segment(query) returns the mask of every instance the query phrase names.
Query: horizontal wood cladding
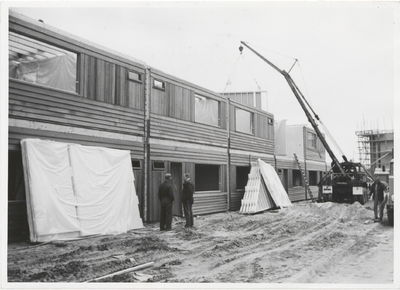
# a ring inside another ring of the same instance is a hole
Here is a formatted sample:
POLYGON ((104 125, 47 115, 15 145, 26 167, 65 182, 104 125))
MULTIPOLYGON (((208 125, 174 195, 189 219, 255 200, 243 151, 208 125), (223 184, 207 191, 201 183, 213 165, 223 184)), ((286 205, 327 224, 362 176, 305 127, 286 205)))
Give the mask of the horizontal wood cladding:
POLYGON ((298 167, 297 163, 296 163, 294 158, 292 159, 286 159, 279 158, 279 156, 278 155, 276 159, 277 161, 277 168, 286 169, 291 169, 293 168, 298 169, 298 167))
POLYGON ((245 191, 239 191, 235 192, 231 192, 230 209, 231 211, 235 211, 240 210, 241 204, 241 202, 244 196, 245 191))
POLYGON ((193 148, 180 147, 176 146, 171 146, 160 144, 151 144, 150 150, 152 159, 157 160, 167 160, 177 162, 192 162, 206 164, 214 164, 227 163, 228 158, 227 153, 216 151, 211 150, 207 151, 193 148))
POLYGON ((103 147, 124 150, 130 150, 132 158, 142 159, 144 153, 143 144, 140 142, 127 141, 115 139, 107 138, 103 138, 73 134, 68 133, 43 130, 31 129, 15 127, 9 127, 9 150, 20 150, 20 140, 27 138, 37 138, 47 140, 51 140, 60 142, 82 144, 80 145, 103 147))
POLYGON ((143 117, 143 112, 136 110, 121 107, 100 102, 93 101, 62 92, 57 92, 23 84, 10 80, 9 107, 9 118, 30 120, 35 121, 46 122, 74 127, 89 128, 97 130, 142 136, 144 128, 143 117))
POLYGON ((208 193, 196 192, 194 195, 194 203, 192 208, 194 216, 199 215, 223 212, 227 210, 227 192, 208 193))
POLYGON ((273 140, 269 140, 253 136, 253 135, 246 134, 234 132, 230 132, 230 147, 233 149, 256 152, 264 154, 274 154, 274 144, 273 140))
POLYGON ((181 141, 197 143, 225 147, 227 146, 227 134, 226 130, 216 127, 174 119, 153 114, 150 115, 150 127, 151 137, 163 139, 179 140, 181 141))
POLYGON ((320 151, 318 151, 314 149, 306 149, 306 158, 307 160, 320 161, 324 161, 325 159, 325 154, 320 151))

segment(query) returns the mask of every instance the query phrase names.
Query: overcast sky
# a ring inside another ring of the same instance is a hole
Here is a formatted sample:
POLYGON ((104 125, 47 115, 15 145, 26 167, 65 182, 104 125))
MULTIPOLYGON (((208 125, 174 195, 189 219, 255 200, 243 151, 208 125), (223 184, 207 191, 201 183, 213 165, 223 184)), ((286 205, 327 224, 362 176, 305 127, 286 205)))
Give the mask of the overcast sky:
POLYGON ((399 98, 399 76, 395 79, 395 72, 399 73, 400 29, 400 2, 270 2, 266 1, 250 2, 196 2, 192 1, 174 2, 124 2, 114 1, 108 4, 103 2, 74 2, 68 6, 56 5, 50 2, 34 7, 34 2, 13 2, 7 3, 14 11, 85 39, 140 60, 148 65, 185 80, 217 92, 262 90, 268 93, 268 111, 274 114, 277 120, 286 119, 289 124, 308 124, 306 117, 282 75, 270 67, 247 48, 240 54, 240 41, 245 41, 281 69, 289 71, 297 58, 298 62, 289 73, 335 139, 347 158, 359 160, 356 131, 366 129, 393 130, 396 122, 394 115, 394 97, 399 98))

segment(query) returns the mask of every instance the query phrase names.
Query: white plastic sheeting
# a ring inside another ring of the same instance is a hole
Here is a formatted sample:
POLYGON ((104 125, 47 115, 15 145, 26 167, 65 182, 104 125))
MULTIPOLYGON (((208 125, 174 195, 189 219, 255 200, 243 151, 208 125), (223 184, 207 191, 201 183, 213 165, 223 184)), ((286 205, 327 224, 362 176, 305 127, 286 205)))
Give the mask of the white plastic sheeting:
POLYGON ((274 168, 260 159, 253 163, 249 176, 248 182, 245 188, 245 192, 240 210, 240 213, 247 214, 255 213, 277 207, 283 208, 284 207, 293 206, 274 168))
POLYGON ((53 240, 60 240, 98 234, 115 234, 124 233, 132 229, 142 228, 143 224, 139 214, 138 201, 134 185, 134 179, 129 151, 87 146, 35 139, 23 139, 21 143, 24 167, 30 240, 34 242, 43 242, 53 240))

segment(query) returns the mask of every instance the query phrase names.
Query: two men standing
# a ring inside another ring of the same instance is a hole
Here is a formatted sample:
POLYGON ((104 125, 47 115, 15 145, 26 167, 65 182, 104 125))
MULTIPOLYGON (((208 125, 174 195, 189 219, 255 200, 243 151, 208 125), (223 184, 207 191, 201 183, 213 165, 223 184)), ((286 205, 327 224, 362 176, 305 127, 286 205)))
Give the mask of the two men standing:
MULTIPOLYGON (((170 173, 166 173, 165 177, 165 181, 159 186, 158 195, 160 202, 160 231, 170 231, 172 223, 172 210, 174 199, 174 192, 172 182, 172 176, 170 173)), ((186 223, 185 227, 193 227, 193 221, 192 206, 194 201, 193 197, 194 191, 194 184, 191 182, 189 173, 184 173, 184 180, 182 192, 182 202, 186 223)))

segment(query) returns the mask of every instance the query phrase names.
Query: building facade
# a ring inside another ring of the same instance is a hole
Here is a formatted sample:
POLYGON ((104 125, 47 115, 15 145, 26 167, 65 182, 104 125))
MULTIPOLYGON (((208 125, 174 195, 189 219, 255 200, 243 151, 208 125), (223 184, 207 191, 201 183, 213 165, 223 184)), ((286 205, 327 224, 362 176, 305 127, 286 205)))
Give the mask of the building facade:
POLYGON ((269 163, 274 163, 274 117, 271 113, 246 105, 153 68, 137 60, 102 47, 16 13, 9 12, 9 151, 8 194, 9 240, 24 238, 27 233, 25 190, 20 141, 26 138, 35 138, 86 145, 112 148, 130 151, 141 216, 145 222, 157 221, 159 217, 159 205, 157 190, 167 172, 172 173, 176 194, 173 215, 182 216, 180 193, 183 173, 189 172, 196 186, 194 210, 195 215, 213 213, 239 209, 251 162, 260 158, 269 163))

